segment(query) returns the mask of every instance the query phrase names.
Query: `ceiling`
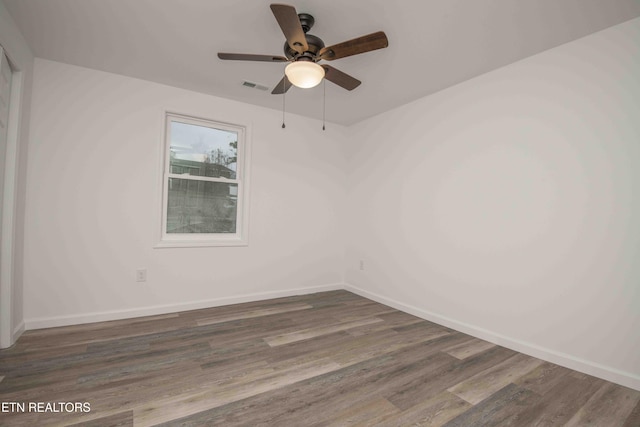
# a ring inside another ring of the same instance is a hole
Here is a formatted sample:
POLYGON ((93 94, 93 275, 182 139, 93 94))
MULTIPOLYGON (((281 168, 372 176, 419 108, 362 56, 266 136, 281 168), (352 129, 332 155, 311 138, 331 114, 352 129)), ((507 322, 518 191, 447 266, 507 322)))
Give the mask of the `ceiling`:
MULTIPOLYGON (((389 48, 329 62, 333 66, 363 81, 362 85, 351 92, 326 82, 326 121, 348 125, 540 52, 639 16, 640 0, 305 0, 290 1, 297 11, 313 14, 317 22, 309 33, 320 36, 328 46, 382 29, 388 36, 389 48)), ((285 63, 220 61, 215 54, 219 51, 276 55, 283 55, 284 37, 266 1, 254 0, 2 0, 37 57, 143 79, 275 109, 282 109, 282 95, 270 95, 271 88, 282 78, 285 63), (245 80, 269 87, 268 92, 241 86, 245 80)), ((322 84, 312 89, 292 88, 286 95, 287 111, 318 119, 322 118, 322 84)))

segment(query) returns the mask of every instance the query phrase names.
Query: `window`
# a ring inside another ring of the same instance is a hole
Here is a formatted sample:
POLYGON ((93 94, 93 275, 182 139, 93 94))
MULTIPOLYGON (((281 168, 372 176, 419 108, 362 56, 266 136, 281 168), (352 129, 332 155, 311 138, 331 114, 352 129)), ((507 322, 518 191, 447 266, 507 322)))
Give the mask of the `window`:
POLYGON ((175 114, 167 112, 164 151, 162 236, 159 246, 179 247, 184 246, 230 246, 247 244, 248 193, 247 186, 247 148, 245 127, 175 114))

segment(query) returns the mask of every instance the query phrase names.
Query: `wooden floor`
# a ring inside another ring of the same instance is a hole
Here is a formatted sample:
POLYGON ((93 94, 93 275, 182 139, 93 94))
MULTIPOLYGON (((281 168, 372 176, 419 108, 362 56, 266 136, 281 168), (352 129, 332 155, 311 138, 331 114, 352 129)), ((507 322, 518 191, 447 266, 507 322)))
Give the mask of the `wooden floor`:
POLYGON ((0 352, 0 402, 89 402, 90 413, 27 412, 0 413, 0 425, 13 426, 78 425, 95 426, 202 425, 245 426, 316 426, 339 425, 378 426, 626 426, 640 427, 640 392, 539 360, 420 319, 345 291, 337 291, 158 316, 26 332, 14 347, 0 352))

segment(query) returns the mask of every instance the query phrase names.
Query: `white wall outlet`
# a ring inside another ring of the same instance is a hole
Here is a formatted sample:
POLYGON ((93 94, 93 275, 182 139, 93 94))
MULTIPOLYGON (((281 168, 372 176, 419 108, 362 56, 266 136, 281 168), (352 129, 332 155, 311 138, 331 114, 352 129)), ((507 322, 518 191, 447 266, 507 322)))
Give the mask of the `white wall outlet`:
POLYGON ((365 267, 364 260, 360 260, 359 263, 359 270, 364 271, 365 269, 365 267))
POLYGON ((139 282, 145 282, 147 279, 147 270, 145 269, 140 269, 136 270, 136 281, 139 282))

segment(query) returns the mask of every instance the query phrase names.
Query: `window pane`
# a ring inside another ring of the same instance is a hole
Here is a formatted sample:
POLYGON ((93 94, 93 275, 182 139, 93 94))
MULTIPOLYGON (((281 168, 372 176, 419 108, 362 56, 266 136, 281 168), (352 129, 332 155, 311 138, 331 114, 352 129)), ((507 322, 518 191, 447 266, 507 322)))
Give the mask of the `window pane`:
POLYGON ((237 163, 237 148, 238 134, 235 132, 173 121, 171 121, 170 132, 170 173, 212 177, 223 177, 231 179, 236 179, 237 163))
POLYGON ((236 233, 237 198, 238 191, 237 184, 231 184, 216 182, 169 178, 167 221, 167 233, 236 233))

